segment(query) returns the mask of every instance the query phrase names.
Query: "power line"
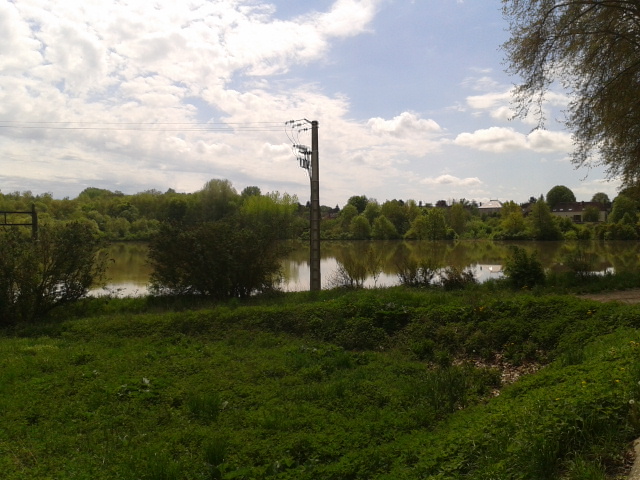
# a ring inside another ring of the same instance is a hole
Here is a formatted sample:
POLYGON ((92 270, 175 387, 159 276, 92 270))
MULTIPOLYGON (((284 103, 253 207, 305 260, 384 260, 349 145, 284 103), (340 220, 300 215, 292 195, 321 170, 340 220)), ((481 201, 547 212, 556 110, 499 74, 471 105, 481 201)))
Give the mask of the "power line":
POLYGON ((210 132, 229 132, 242 131, 265 132, 281 132, 282 122, 208 122, 204 123, 194 122, 100 122, 78 121, 24 121, 0 120, 0 129, 51 130, 90 130, 113 131, 151 131, 166 132, 170 131, 185 132, 191 131, 210 132))
POLYGON ((312 122, 305 119, 298 120, 292 120, 285 122, 285 132, 292 145, 292 150, 294 155, 298 161, 300 167, 306 170, 310 178, 313 178, 312 165, 312 149, 305 145, 304 146, 300 140, 300 134, 308 131, 312 131, 312 122), (288 126, 289 131, 286 130, 288 126))
POLYGON ((0 123, 29 124, 88 124, 111 125, 252 125, 265 124, 281 126, 282 122, 264 122, 266 121, 258 122, 102 122, 80 121, 30 121, 4 120, 0 119, 0 123))

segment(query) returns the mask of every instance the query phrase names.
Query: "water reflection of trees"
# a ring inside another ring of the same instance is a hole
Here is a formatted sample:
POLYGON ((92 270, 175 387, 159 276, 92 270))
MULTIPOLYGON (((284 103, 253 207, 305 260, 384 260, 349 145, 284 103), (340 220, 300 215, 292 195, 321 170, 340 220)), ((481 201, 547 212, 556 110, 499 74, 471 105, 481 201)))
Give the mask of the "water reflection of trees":
POLYGON ((128 242, 119 242, 111 244, 108 248, 107 252, 109 260, 106 275, 108 282, 116 284, 121 283, 125 283, 134 284, 142 286, 147 284, 151 272, 151 268, 148 264, 147 259, 148 247, 146 243, 128 242))
MULTIPOLYGON (((511 245, 517 245, 530 253, 535 252, 545 268, 553 272, 566 271, 569 257, 579 253, 589 260, 590 268, 600 272, 612 269, 618 272, 636 270, 640 265, 640 242, 551 242, 433 241, 334 241, 321 243, 321 259, 323 280, 328 279, 341 264, 350 275, 358 278, 368 271, 366 285, 375 285, 370 272, 376 270, 376 264, 387 285, 397 279, 398 268, 411 262, 439 267, 453 266, 459 268, 492 266, 496 272, 509 254, 511 245)), ((146 260, 147 244, 137 243, 118 243, 111 246, 109 253, 114 260, 109 267, 108 276, 112 284, 124 283, 145 285, 151 272, 146 260)), ((282 263, 285 289, 308 289, 309 263, 309 248, 307 242, 292 242, 290 254, 282 263)))
POLYGON ((460 269, 482 265, 489 265, 500 267, 510 253, 510 247, 515 245, 525 249, 529 253, 535 252, 542 265, 549 270, 555 272, 567 271, 569 259, 578 254, 587 259, 591 269, 597 273, 612 269, 619 271, 638 269, 640 244, 635 242, 515 242, 469 241, 460 242, 446 241, 363 241, 361 242, 328 242, 323 245, 323 257, 334 259, 357 276, 371 267, 371 260, 379 262, 383 274, 397 275, 399 266, 409 263, 424 263, 438 267, 453 266, 460 269))

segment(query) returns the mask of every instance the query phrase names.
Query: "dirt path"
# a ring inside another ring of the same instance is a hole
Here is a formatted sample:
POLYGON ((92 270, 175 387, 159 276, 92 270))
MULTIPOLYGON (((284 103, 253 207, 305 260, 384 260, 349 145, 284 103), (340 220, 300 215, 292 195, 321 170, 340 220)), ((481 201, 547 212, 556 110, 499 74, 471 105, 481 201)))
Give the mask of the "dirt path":
POLYGON ((634 442, 635 459, 636 460, 629 475, 628 480, 640 480, 640 461, 639 463, 640 455, 640 438, 634 442))
POLYGON ((580 295, 581 298, 586 298, 603 302, 616 301, 623 303, 629 304, 633 304, 640 303, 640 288, 634 289, 619 291, 606 292, 594 294, 590 294, 580 295))
MULTIPOLYGON (((635 304, 640 303, 640 289, 630 289, 630 290, 607 292, 595 294, 579 295, 581 297, 603 302, 616 301, 628 304, 635 304)), ((640 439, 637 439, 634 443, 634 454, 635 460, 627 480, 640 480, 640 439)))

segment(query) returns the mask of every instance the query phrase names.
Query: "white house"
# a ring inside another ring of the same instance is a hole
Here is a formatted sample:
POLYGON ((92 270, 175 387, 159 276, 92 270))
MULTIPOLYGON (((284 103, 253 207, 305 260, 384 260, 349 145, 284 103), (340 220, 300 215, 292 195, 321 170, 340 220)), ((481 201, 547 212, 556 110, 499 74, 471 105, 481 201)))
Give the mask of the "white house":
POLYGON ((598 222, 606 222, 608 212, 606 206, 598 202, 560 202, 552 209, 552 213, 557 216, 565 218, 569 218, 575 222, 580 223, 584 222, 584 215, 589 208, 597 208, 599 213, 598 218, 598 222))
POLYGON ((502 207, 502 203, 498 200, 491 200, 488 202, 480 203, 478 207, 480 214, 491 214, 500 213, 502 207))

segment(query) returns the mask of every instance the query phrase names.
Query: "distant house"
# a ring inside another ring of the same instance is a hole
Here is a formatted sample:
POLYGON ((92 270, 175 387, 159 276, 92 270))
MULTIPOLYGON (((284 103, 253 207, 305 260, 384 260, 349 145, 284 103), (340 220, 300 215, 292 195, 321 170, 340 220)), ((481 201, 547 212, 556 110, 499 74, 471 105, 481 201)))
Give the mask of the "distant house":
POLYGON ((481 215, 484 214, 490 215, 491 214, 499 214, 502 208, 502 203, 498 200, 491 200, 488 202, 480 202, 478 206, 478 210, 481 215))
POLYGON ((588 208, 597 208, 599 213, 598 218, 598 222, 604 222, 607 220, 608 210, 604 204, 597 202, 561 202, 552 209, 552 213, 557 216, 570 219, 576 223, 580 223, 584 222, 584 215, 588 208))

